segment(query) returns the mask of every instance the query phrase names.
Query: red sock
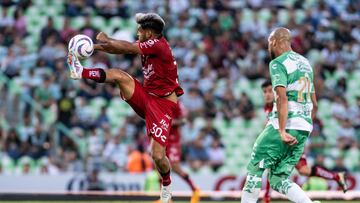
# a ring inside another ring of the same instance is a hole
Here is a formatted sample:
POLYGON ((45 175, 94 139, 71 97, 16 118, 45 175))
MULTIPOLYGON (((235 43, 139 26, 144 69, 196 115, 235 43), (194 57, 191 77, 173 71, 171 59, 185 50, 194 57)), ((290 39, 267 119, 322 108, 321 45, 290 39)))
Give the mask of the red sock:
POLYGON ((193 192, 197 189, 190 178, 188 174, 183 175, 185 176, 181 176, 186 183, 191 187, 191 189, 193 192))
POLYGON ((271 187, 270 189, 270 184, 268 180, 266 181, 266 185, 264 197, 264 202, 266 203, 270 203, 270 191, 271 187))
POLYGON ((89 69, 85 69, 84 67, 82 74, 82 78, 89 79, 93 80, 97 82, 102 83, 104 82, 106 78, 106 74, 104 70, 99 68, 89 69))
POLYGON ((325 178, 325 179, 338 181, 339 179, 339 177, 337 173, 333 172, 330 171, 322 167, 318 166, 314 166, 312 169, 312 171, 311 176, 315 176, 325 178))
POLYGON ((161 176, 162 180, 162 184, 163 186, 167 186, 171 184, 170 171, 169 169, 169 171, 165 173, 161 173, 159 172, 161 176))

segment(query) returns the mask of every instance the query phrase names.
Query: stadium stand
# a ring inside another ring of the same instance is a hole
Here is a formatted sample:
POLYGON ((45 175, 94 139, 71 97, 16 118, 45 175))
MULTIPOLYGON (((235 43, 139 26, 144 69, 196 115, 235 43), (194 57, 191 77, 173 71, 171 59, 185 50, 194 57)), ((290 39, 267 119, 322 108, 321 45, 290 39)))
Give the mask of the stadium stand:
MULTIPOLYGON (((69 39, 79 32, 94 38, 99 30, 103 31, 116 38, 134 40, 136 28, 134 13, 154 11, 163 16, 167 23, 165 34, 168 38, 178 63, 180 81, 186 92, 181 99, 188 111, 188 123, 182 128, 183 136, 184 166, 197 173, 212 173, 216 171, 237 174, 245 173, 245 167, 250 156, 252 146, 266 119, 262 107, 261 84, 268 76, 267 34, 276 26, 284 26, 292 29, 294 50, 307 56, 314 67, 316 88, 319 101, 318 117, 322 123, 310 139, 306 150, 309 155, 310 162, 319 162, 329 168, 341 168, 352 172, 360 171, 360 153, 359 149, 360 125, 360 4, 350 0, 338 1, 334 0, 246 1, 227 0, 223 1, 154 0, 150 1, 132 0, 96 0, 92 1, 74 0, 11 0, 4 1, 0 9, 0 155, 0 174, 36 173, 59 174, 68 171, 83 171, 95 168, 102 171, 125 171, 128 157, 139 145, 146 146, 148 142, 144 133, 144 122, 137 117, 125 102, 121 101, 118 90, 114 86, 94 84, 90 81, 74 81, 69 79, 65 59, 69 39), (212 146, 218 146, 216 150, 225 155, 218 157, 215 168, 207 153, 214 153, 212 146)), ((87 66, 107 68, 118 67, 141 79, 141 65, 139 57, 107 55, 102 53, 95 53, 85 62, 87 66)))

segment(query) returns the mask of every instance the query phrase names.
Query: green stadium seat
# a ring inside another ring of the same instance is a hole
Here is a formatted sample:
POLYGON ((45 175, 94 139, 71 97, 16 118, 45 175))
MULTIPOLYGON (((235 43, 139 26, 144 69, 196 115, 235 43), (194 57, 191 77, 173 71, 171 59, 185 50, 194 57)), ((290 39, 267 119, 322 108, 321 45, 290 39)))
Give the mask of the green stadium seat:
POLYGON ((123 24, 124 24, 124 20, 122 18, 118 17, 113 17, 109 19, 109 26, 114 29, 115 28, 122 28, 123 24))
POLYGON ((101 16, 93 16, 91 20, 93 26, 101 30, 102 30, 107 27, 107 23, 105 18, 101 16))
POLYGON ((302 23, 306 16, 305 11, 301 9, 297 9, 295 13, 296 23, 300 24, 301 23, 302 23))
POLYGON ((81 16, 77 16, 79 17, 73 17, 71 20, 71 24, 70 22, 71 27, 75 29, 79 29, 85 25, 85 18, 81 16))
POLYGON ((252 10, 247 8, 244 8, 242 11, 242 21, 247 22, 253 22, 253 16, 254 14, 252 10))
POLYGON ((4 171, 3 173, 6 174, 12 174, 13 171, 15 167, 15 161, 8 156, 4 155, 5 156, 1 156, 0 161, 4 171))
POLYGON ((278 21, 282 24, 284 25, 288 23, 290 16, 288 12, 289 11, 285 9, 282 9, 278 10, 278 21))
POLYGON ((321 58, 321 54, 319 50, 313 49, 312 49, 308 52, 307 57, 313 67, 315 65, 322 60, 321 58))
POLYGON ((355 170, 359 169, 360 163, 360 154, 358 149, 356 148, 351 148, 351 149, 347 151, 344 157, 344 163, 345 167, 351 171, 355 171, 355 170))
POLYGON ((260 21, 264 22, 265 23, 269 21, 271 17, 271 12, 269 8, 262 8, 257 14, 260 21))

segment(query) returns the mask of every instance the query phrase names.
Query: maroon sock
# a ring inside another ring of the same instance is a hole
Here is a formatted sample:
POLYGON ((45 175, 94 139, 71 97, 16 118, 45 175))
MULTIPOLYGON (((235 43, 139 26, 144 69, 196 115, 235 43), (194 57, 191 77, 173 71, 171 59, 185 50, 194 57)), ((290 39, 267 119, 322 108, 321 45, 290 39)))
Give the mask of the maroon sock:
POLYGON ((165 173, 161 173, 159 172, 161 176, 162 180, 162 184, 163 186, 167 186, 171 184, 170 169, 169 171, 165 173))
POLYGON ((264 198, 265 201, 263 202, 270 202, 270 188, 271 190, 270 184, 268 179, 266 182, 266 184, 264 198))
POLYGON ((183 175, 185 176, 181 176, 186 183, 191 187, 191 189, 193 192, 197 189, 190 178, 188 174, 183 175))
POLYGON ((325 178, 325 179, 339 181, 339 177, 337 173, 333 172, 330 171, 320 166, 314 166, 312 169, 311 176, 315 176, 325 178))
POLYGON ((97 82, 102 83, 104 82, 106 78, 106 74, 104 70, 99 68, 89 69, 84 68, 82 74, 82 78, 89 79, 93 80, 97 82))

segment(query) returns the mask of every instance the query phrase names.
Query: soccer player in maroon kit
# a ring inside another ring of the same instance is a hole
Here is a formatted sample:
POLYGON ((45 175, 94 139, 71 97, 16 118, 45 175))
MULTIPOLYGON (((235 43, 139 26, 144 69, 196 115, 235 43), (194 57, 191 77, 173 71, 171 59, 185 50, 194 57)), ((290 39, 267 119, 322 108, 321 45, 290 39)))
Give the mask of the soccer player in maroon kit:
POLYGON ((180 176, 190 187, 193 193, 190 203, 198 203, 200 198, 200 192, 199 190, 194 184, 187 173, 182 170, 180 162, 181 158, 181 137, 180 128, 186 121, 185 117, 186 117, 185 107, 179 102, 178 103, 178 107, 176 111, 174 112, 171 130, 170 129, 169 143, 166 150, 167 157, 169 158, 171 165, 172 170, 180 176))
MULTIPOLYGON (((342 189, 344 193, 347 191, 347 185, 345 179, 345 174, 344 172, 336 173, 324 168, 323 167, 314 165, 313 167, 309 167, 306 160, 306 156, 307 155, 303 154, 295 167, 299 173, 300 175, 309 177, 314 176, 320 177, 329 180, 335 180, 342 189)), ((261 85, 265 102, 264 110, 267 115, 268 115, 272 112, 274 97, 271 81, 266 81, 261 85)), ((266 188, 264 196, 264 202, 266 203, 270 203, 270 186, 269 181, 267 181, 266 188)), ((318 120, 315 116, 313 117, 314 123, 318 122, 321 126, 321 122, 322 121, 318 120)))
POLYGON ((138 115, 145 119, 147 133, 151 140, 150 145, 151 156, 161 177, 161 189, 160 200, 165 203, 171 202, 171 185, 170 173, 171 169, 169 160, 166 156, 166 147, 169 141, 169 135, 172 123, 174 113, 177 109, 177 97, 181 96, 184 92, 178 83, 177 65, 167 40, 163 37, 162 32, 165 25, 164 21, 158 14, 152 13, 140 13, 135 16, 138 26, 137 35, 140 40, 134 43, 121 40, 116 40, 109 37, 101 31, 96 38, 99 43, 94 45, 94 50, 102 51, 113 54, 140 54, 142 62, 142 70, 144 77, 144 83, 143 85, 127 73, 119 69, 83 68, 75 54, 70 51, 68 57, 68 64, 70 71, 70 77, 74 79, 84 78, 93 80, 99 83, 116 83, 119 87, 122 98, 129 104, 138 115))

